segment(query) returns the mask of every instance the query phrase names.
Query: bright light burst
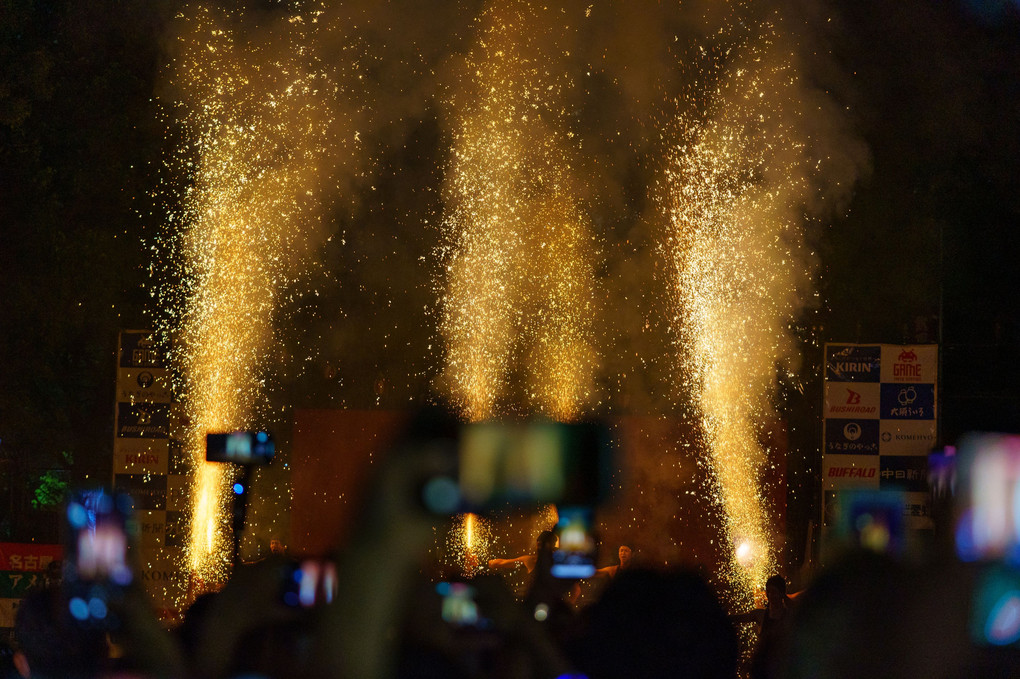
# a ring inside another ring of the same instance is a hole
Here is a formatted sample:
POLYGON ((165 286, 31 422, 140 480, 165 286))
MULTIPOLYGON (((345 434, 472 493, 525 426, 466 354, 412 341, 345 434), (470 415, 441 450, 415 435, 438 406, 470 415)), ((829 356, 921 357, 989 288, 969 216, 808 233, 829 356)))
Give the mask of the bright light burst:
POLYGON ((581 207, 570 164, 577 150, 564 102, 573 84, 558 63, 563 56, 542 51, 550 36, 537 40, 540 23, 533 13, 551 11, 530 8, 527 3, 512 0, 487 9, 478 20, 479 34, 463 65, 462 89, 450 93, 447 102, 452 113, 453 141, 445 192, 446 288, 441 329, 447 341, 445 386, 468 420, 488 419, 511 411, 536 412, 560 421, 573 420, 591 399, 596 361, 592 337, 594 248, 588 220, 581 207), (524 382, 521 395, 513 394, 515 376, 524 382))
POLYGON ((457 565, 465 575, 471 576, 477 573, 492 557, 491 551, 494 540, 491 523, 487 519, 471 513, 466 513, 456 517, 447 538, 446 551, 448 560, 457 565))
POLYGON ((758 480, 767 457, 761 443, 763 426, 774 412, 778 369, 790 369, 798 353, 791 330, 814 269, 804 243, 804 201, 809 190, 805 140, 798 126, 797 78, 789 54, 779 49, 774 25, 737 22, 721 38, 732 43, 701 52, 697 87, 678 101, 678 116, 667 132, 667 164, 663 184, 663 207, 670 226, 666 252, 674 268, 675 328, 683 366, 683 386, 697 396, 700 420, 718 490, 726 535, 731 545, 730 581, 747 594, 760 587, 776 567, 770 515, 758 480), (756 35, 732 36, 735 31, 756 29, 756 35))
POLYGON ((321 11, 294 3, 288 16, 271 30, 260 29, 257 38, 244 32, 254 30, 240 13, 194 6, 178 17, 180 50, 174 64, 173 89, 180 99, 173 112, 186 138, 168 163, 171 174, 186 177, 187 187, 156 250, 157 267, 173 269, 179 282, 158 289, 162 331, 170 345, 188 422, 186 453, 193 469, 191 530, 187 559, 189 571, 204 583, 223 582, 229 570, 231 536, 229 504, 233 472, 225 465, 204 462, 206 432, 251 428, 265 417, 265 379, 274 339, 274 314, 281 305, 281 293, 310 269, 322 199, 323 168, 342 151, 334 134, 333 105, 339 90, 328 69, 315 58, 313 49, 321 11))

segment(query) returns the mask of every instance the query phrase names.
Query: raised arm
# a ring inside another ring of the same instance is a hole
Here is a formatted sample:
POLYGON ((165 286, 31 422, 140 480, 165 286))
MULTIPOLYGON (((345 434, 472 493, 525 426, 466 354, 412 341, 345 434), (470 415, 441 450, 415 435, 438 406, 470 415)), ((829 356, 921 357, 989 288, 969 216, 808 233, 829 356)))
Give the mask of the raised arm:
POLYGON ((615 565, 597 569, 591 578, 611 578, 615 576, 618 568, 620 568, 615 565))
POLYGON ((512 569, 518 564, 523 564, 527 567, 529 571, 534 567, 529 565, 529 559, 533 559, 535 557, 528 555, 524 555, 515 558, 503 559, 492 559, 488 561, 488 568, 495 570, 506 569, 512 569))
POLYGON ((743 613, 728 615, 730 621, 736 623, 756 623, 760 624, 763 620, 766 612, 764 609, 756 609, 743 613))

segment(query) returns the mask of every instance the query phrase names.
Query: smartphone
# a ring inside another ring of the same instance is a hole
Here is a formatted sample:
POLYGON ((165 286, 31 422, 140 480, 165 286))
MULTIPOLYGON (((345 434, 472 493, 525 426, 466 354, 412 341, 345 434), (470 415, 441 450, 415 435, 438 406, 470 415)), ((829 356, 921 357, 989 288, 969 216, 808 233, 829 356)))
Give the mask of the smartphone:
POLYGON ((111 492, 104 489, 76 491, 67 502, 65 513, 67 532, 67 557, 63 583, 71 617, 83 624, 104 627, 113 626, 114 620, 109 608, 110 602, 120 598, 125 588, 133 582, 134 576, 128 557, 132 511, 132 499, 128 494, 111 492))
POLYGON ((954 541, 959 559, 968 562, 980 562, 1004 560, 1020 566, 1020 435, 993 433, 972 433, 962 438, 958 447, 956 469, 957 479, 957 511, 954 541))
POLYGON ((446 623, 457 628, 486 629, 491 625, 491 621, 481 615, 476 596, 476 590, 472 585, 462 582, 451 582, 443 581, 436 584, 436 591, 441 599, 441 619, 446 623))
POLYGON ((319 558, 306 558, 290 565, 286 570, 283 582, 282 600, 288 607, 303 608, 313 608, 333 603, 336 596, 338 587, 336 565, 331 560, 319 558))
POLYGON ((558 540, 558 547, 554 550, 551 573, 554 577, 569 579, 587 578, 595 575, 596 567, 597 548, 593 533, 593 510, 589 507, 575 507, 563 507, 558 509, 559 518, 555 530, 558 540))
POLYGON ((595 505, 607 498, 611 482, 611 444, 607 428, 596 424, 536 421, 517 423, 482 422, 462 425, 458 442, 458 487, 461 502, 459 510, 477 513, 503 508, 540 506, 550 504, 595 505))
POLYGON ((906 498, 902 491, 889 490, 855 489, 840 491, 838 498, 839 515, 837 525, 837 531, 844 544, 854 548, 864 549, 896 557, 906 554, 908 538, 905 515, 906 498))
POLYGON ((228 433, 207 433, 206 438, 206 460, 213 462, 228 462, 245 465, 264 465, 270 463, 275 453, 275 444, 269 432, 255 431, 236 431, 228 433))
POLYGON ((978 644, 985 646, 1017 648, 1020 644, 1020 570, 1007 564, 998 563, 982 566, 976 578, 974 595, 970 611, 969 629, 971 637, 978 644))

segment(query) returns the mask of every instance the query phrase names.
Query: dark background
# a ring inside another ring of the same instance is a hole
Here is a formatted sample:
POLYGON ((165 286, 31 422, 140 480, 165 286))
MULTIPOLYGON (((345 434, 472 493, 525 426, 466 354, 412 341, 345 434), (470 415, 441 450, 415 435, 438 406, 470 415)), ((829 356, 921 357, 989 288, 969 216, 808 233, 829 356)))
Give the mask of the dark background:
MULTIPOLYGON (((1015 160, 1020 152, 1020 24, 1016 5, 999 3, 858 0, 836 4, 817 41, 828 50, 826 58, 807 65, 806 78, 816 78, 845 109, 871 154, 870 171, 859 179, 848 208, 815 235, 820 261, 820 306, 799 319, 805 363, 799 378, 784 384, 790 445, 788 523, 791 549, 803 544, 807 519, 817 516, 820 460, 821 348, 824 342, 942 343, 941 442, 950 444, 967 429, 1016 430, 1018 411, 1017 223, 1020 216, 1020 185, 1015 160)), ((156 94, 177 3, 166 0, 88 2, 1 0, 0 13, 0 540, 55 540, 55 512, 39 505, 49 485, 110 479, 116 339, 119 329, 151 327, 149 249, 177 181, 160 168, 174 144, 174 132, 156 94)), ((435 376, 434 331, 433 292, 427 284, 394 283, 386 271, 412 269, 430 247, 394 230, 442 211, 438 192, 412 198, 403 190, 406 174, 435 175, 442 146, 439 124, 426 111, 378 161, 378 201, 362 204, 345 225, 347 249, 326 255, 354 281, 333 298, 348 320, 341 332, 358 335, 360 353, 339 365, 326 353, 286 397, 293 407, 401 407, 430 400, 429 385, 435 376)))

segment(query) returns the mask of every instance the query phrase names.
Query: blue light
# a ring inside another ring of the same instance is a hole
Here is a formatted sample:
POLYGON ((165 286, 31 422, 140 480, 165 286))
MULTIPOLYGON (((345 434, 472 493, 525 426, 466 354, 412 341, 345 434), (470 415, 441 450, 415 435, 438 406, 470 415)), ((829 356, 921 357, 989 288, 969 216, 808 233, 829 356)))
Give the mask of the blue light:
POLYGON ((995 604, 988 616, 985 628, 985 636, 988 642, 995 645, 1002 646, 1012 644, 1020 639, 1020 592, 1013 590, 1004 593, 995 604))
POLYGON ((100 598, 91 598, 88 604, 88 610, 92 617, 99 620, 105 619, 107 615, 107 607, 105 601, 100 598))
POLYGON ((957 554, 962 561, 969 562, 975 561, 981 556, 974 532, 973 514, 971 509, 961 515, 955 531, 955 543, 957 554))
POLYGON ((460 493, 458 485, 453 479, 443 476, 439 476, 431 479, 425 484, 422 490, 422 499, 427 509, 436 514, 451 514, 455 512, 460 502, 460 493))
POLYGON ((83 621, 87 619, 89 615, 89 607, 83 599, 79 597, 72 597, 69 602, 69 610, 72 616, 79 621, 83 621))
POLYGON ((258 442, 263 443, 267 442, 268 438, 268 435, 264 432, 259 432, 256 434, 256 438, 258 442))
POLYGON ((233 490, 235 494, 239 495, 243 493, 244 491, 244 487, 240 482, 233 484, 233 490))
POLYGON ((67 511, 68 519, 73 528, 79 529, 84 527, 87 522, 87 514, 85 509, 80 503, 74 502, 68 503, 67 511))

